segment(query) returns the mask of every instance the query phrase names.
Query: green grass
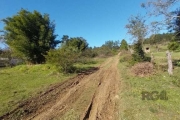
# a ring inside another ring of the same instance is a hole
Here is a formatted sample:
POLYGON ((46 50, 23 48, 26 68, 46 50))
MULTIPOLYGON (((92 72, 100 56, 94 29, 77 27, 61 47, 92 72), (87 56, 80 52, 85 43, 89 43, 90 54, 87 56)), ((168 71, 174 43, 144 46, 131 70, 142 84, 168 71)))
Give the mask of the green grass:
MULTIPOLYGON (((121 76, 121 90, 119 94, 120 96, 120 111, 119 113, 120 119, 125 120, 178 120, 180 117, 180 105, 179 107, 180 99, 180 77, 179 75, 180 71, 180 67, 175 67, 174 70, 174 74, 173 76, 169 76, 167 72, 168 71, 158 71, 153 75, 146 77, 136 77, 129 74, 128 75, 130 68, 126 67, 129 65, 125 62, 121 63, 119 63, 119 68, 121 76), (168 93, 167 94, 168 100, 142 100, 142 91, 149 91, 147 92, 156 91, 160 92, 164 90, 168 93)), ((158 64, 161 63, 160 58, 165 59, 166 57, 163 52, 160 52, 155 55, 158 64)), ((176 53, 172 55, 172 56, 176 58, 180 58, 180 53, 176 53)))
POLYGON ((55 67, 54 67, 50 65, 35 65, 31 66, 21 65, 13 68, 9 68, 1 69, 0 72, 0 96, 0 116, 6 112, 10 111, 11 110, 16 107, 17 107, 19 101, 25 100, 26 99, 36 94, 42 90, 46 88, 51 84, 58 83, 56 82, 61 82, 70 77, 74 75, 64 75, 57 72, 55 67))
MULTIPOLYGON (((40 65, 31 65, 33 66, 27 65, 21 65, 11 68, 0 68, 0 116, 7 112, 8 112, 17 107, 19 102, 27 99, 32 96, 33 96, 46 89, 49 85, 61 82, 67 79, 76 75, 76 73, 72 74, 65 74, 59 73, 56 67, 48 64, 44 64, 40 65)), ((76 68, 79 70, 87 70, 92 67, 96 67, 100 65, 105 59, 106 58, 96 58, 92 60, 90 60, 85 64, 76 64, 76 68)))

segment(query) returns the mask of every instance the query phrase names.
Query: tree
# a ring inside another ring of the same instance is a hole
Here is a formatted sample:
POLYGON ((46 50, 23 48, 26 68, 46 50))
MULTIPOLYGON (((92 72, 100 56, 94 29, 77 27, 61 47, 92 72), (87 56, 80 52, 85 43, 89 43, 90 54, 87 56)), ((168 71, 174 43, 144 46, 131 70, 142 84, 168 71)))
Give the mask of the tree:
POLYGON ((55 27, 55 23, 51 22, 48 14, 41 15, 38 11, 29 12, 29 11, 22 9, 17 13, 18 14, 11 17, 4 19, 3 20, 6 26, 4 27, 5 31, 5 39, 7 44, 8 44, 15 55, 24 58, 28 61, 32 63, 41 63, 45 62, 45 57, 44 57, 50 49, 54 49, 59 42, 60 41, 55 40, 56 36, 58 36, 54 34, 55 27))
POLYGON ((139 62, 146 61, 146 58, 144 52, 142 48, 142 44, 139 42, 138 42, 134 44, 134 53, 132 55, 134 63, 135 62, 139 62))
POLYGON ((115 41, 111 40, 105 41, 105 44, 102 45, 102 47, 105 47, 109 49, 114 50, 119 49, 120 42, 118 41, 120 40, 115 41))
POLYGON ((69 36, 67 35, 63 35, 62 40, 61 42, 64 43, 69 40, 69 36))
POLYGON ((169 16, 171 16, 169 10, 170 10, 170 6, 171 7, 176 4, 176 3, 180 1, 180 0, 147 0, 146 2, 141 4, 142 7, 148 10, 149 15, 154 16, 164 15, 168 17, 169 16))
POLYGON ((6 46, 4 36, 4 31, 2 30, 0 30, 0 44, 1 44, 5 46, 6 46))
POLYGON ((124 40, 121 41, 120 50, 128 50, 128 45, 126 41, 127 40, 122 39, 124 40))
POLYGON ((148 14, 151 16, 158 17, 156 16, 161 16, 161 20, 159 21, 156 20, 151 23, 152 26, 155 26, 151 29, 154 29, 155 31, 155 29, 159 31, 163 29, 168 29, 166 28, 172 25, 172 20, 176 19, 174 18, 179 18, 180 16, 176 15, 175 16, 173 11, 172 13, 173 9, 172 11, 173 6, 177 4, 180 0, 147 0, 147 2, 141 4, 142 7, 146 9, 148 14))
POLYGON ((64 35, 62 39, 63 42, 61 47, 66 47, 64 48, 71 47, 77 49, 81 52, 87 49, 88 48, 88 44, 86 40, 82 37, 78 37, 70 38, 69 40, 69 36, 65 35, 64 35))
POLYGON ((132 36, 135 40, 136 43, 137 41, 142 43, 144 39, 147 34, 147 25, 145 25, 145 21, 143 17, 140 15, 136 15, 138 16, 131 16, 129 20, 127 21, 130 23, 125 26, 128 30, 128 33, 132 35, 132 36))
MULTIPOLYGON (((4 40, 4 35, 2 34, 0 34, 0 42, 3 42, 4 40)), ((2 29, 1 31, 0 29, 0 33, 3 33, 2 29)))
MULTIPOLYGON (((168 45, 168 49, 170 50, 177 51, 175 50, 180 50, 180 17, 176 17, 176 18, 172 20, 172 23, 169 27, 170 31, 173 31, 174 33, 174 37, 173 35, 172 39, 168 45)), ((178 16, 180 16, 180 9, 176 9, 178 10, 171 12, 174 14, 178 16)))
POLYGON ((180 9, 176 9, 178 10, 172 12, 173 15, 178 16, 176 18, 172 20, 171 24, 169 26, 170 31, 173 31, 175 35, 174 34, 175 38, 174 36, 175 39, 174 40, 178 42, 180 42, 180 9))
POLYGON ((134 52, 132 56, 133 56, 134 61, 139 62, 143 61, 145 60, 145 56, 143 50, 142 51, 142 46, 144 39, 147 34, 147 26, 145 25, 145 21, 142 16, 138 15, 136 16, 131 16, 129 20, 129 24, 126 25, 127 30, 128 28, 128 33, 131 34, 134 39, 135 39, 134 52))

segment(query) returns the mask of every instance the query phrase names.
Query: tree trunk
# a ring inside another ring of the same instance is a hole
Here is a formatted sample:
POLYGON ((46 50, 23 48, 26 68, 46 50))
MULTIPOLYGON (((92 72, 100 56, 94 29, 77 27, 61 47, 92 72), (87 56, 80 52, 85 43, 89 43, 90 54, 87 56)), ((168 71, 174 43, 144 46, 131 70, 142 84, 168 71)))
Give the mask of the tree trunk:
POLYGON ((173 66, 172 62, 171 53, 168 51, 166 51, 166 54, 168 62, 168 71, 169 75, 172 75, 173 73, 173 66))

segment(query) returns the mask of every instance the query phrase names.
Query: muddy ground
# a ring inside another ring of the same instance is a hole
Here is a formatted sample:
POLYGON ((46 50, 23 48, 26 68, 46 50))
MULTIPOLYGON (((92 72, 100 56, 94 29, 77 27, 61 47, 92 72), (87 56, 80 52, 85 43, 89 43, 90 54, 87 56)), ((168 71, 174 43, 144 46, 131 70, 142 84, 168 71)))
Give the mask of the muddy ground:
POLYGON ((118 117, 118 109, 117 111, 118 106, 117 102, 119 98, 117 94, 118 94, 119 82, 120 77, 119 77, 117 65, 120 57, 116 56, 107 59, 102 65, 97 68, 93 68, 90 70, 75 77, 58 84, 51 86, 45 91, 36 96, 25 101, 21 103, 17 108, 6 114, 0 117, 0 119, 4 119, 4 120, 8 119, 20 120, 18 119, 27 120, 57 120, 69 119, 92 120, 116 120, 118 117), (74 111, 72 114, 68 112, 73 110, 74 111))

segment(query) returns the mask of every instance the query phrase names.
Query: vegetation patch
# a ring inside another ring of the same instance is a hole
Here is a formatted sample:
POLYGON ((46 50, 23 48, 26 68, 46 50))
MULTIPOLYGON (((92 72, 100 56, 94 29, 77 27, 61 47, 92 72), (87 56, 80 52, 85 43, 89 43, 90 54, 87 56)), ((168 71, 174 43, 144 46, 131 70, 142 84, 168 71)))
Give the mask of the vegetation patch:
POLYGON ((39 92, 42 91, 48 87, 49 85, 64 81, 65 80, 70 77, 74 76, 74 74, 68 76, 61 73, 58 73, 56 67, 51 65, 45 64, 41 64, 43 65, 21 65, 11 68, 4 68, 0 69, 0 77, 1 75, 0 82, 0 107, 0 116, 9 111, 10 111, 18 106, 20 102, 25 100, 30 97, 35 95, 39 92))
POLYGON ((134 65, 131 69, 131 71, 134 75, 143 77, 144 76, 150 75, 153 74, 154 69, 154 65, 152 63, 148 62, 141 62, 143 63, 138 63, 134 65))
MULTIPOLYGON (((120 81, 121 79, 121 86, 119 94, 120 98, 119 103, 120 103, 119 108, 119 118, 123 120, 133 120, 131 119, 144 120, 145 118, 149 118, 155 120, 163 119, 164 120, 175 119, 180 118, 180 110, 179 106, 180 100, 180 76, 179 78, 180 67, 174 65, 173 76, 169 76, 167 70, 167 64, 166 66, 166 70, 157 69, 157 67, 153 67, 154 73, 149 75, 141 77, 137 76, 132 76, 129 74, 131 70, 131 69, 128 62, 120 62, 118 67, 119 67, 120 72, 121 76, 120 81), (154 91, 158 92, 159 94, 163 91, 166 91, 168 99, 166 100, 156 99, 158 100, 142 100, 142 91, 146 91, 150 93, 154 91)), ((159 58, 166 59, 165 52, 163 54, 159 52, 159 53, 155 54, 155 60, 156 66, 162 65, 159 58)), ((176 53, 171 55, 176 58, 180 57, 179 56, 178 53, 176 53)))

